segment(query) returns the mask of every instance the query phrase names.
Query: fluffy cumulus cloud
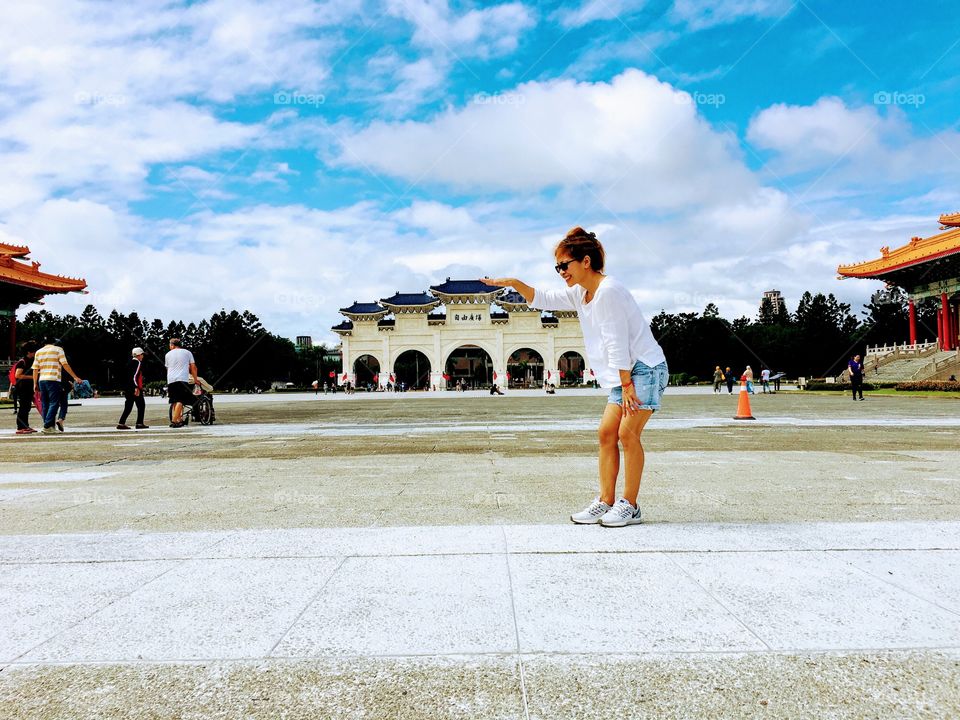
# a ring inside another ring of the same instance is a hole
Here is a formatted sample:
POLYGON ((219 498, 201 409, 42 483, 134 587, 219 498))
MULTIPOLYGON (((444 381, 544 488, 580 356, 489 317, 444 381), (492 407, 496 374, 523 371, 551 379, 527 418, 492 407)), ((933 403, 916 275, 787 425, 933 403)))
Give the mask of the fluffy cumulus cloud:
POLYGON ((757 183, 741 161, 734 137, 714 130, 698 113, 689 95, 638 70, 628 70, 608 83, 582 83, 566 80, 526 83, 507 93, 475 96, 465 107, 451 109, 428 121, 377 122, 344 138, 344 148, 337 161, 348 166, 358 162, 377 171, 417 183, 440 183, 466 190, 526 192, 576 187, 588 198, 615 211, 647 209, 674 209, 690 204, 715 204, 737 200, 757 191, 757 183))
POLYGON ((335 40, 317 40, 315 30, 338 22, 353 8, 351 2, 326 4, 297 0, 280 6, 251 0, 186 4, 162 1, 122 4, 52 0, 42 3, 18 3, 4 9, 4 21, 0 26, 0 83, 8 99, 0 116, 0 162, 6 170, 0 178, 0 211, 73 190, 116 202, 142 196, 143 184, 153 166, 251 146, 264 133, 261 125, 224 119, 217 105, 262 94, 272 100, 272 88, 279 86, 309 91, 323 82, 327 72, 322 59, 332 52, 335 40))
POLYGON ((954 161, 960 154, 960 134, 955 129, 919 134, 910 121, 910 109, 894 106, 881 113, 878 105, 852 107, 837 97, 825 97, 805 106, 778 104, 762 110, 750 121, 746 139, 757 148, 770 154, 769 168, 780 176, 811 173, 821 194, 889 187, 909 183, 913 191, 938 187, 946 180, 960 178, 960 165, 954 161))

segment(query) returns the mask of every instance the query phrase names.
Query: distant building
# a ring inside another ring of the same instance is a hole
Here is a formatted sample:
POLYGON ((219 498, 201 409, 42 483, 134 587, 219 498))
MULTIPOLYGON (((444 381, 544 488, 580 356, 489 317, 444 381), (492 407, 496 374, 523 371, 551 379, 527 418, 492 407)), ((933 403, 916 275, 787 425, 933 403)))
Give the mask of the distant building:
POLYGON ((296 349, 310 349, 313 345, 312 340, 312 336, 296 336, 296 349))
POLYGON ((780 290, 771 290, 763 293, 763 296, 760 302, 761 309, 763 305, 763 300, 770 300, 772 308, 775 313, 785 313, 786 311, 785 301, 782 296, 780 290))
POLYGON ((429 292, 401 293, 373 302, 357 302, 339 311, 347 319, 331 329, 340 336, 343 359, 339 382, 351 382, 359 386, 397 384, 414 389, 430 388, 449 389, 460 383, 472 388, 489 387, 492 383, 504 387, 541 387, 543 383, 573 385, 590 382, 594 376, 586 361, 583 337, 575 311, 542 312, 531 308, 520 294, 474 280, 448 280, 430 287, 429 292))

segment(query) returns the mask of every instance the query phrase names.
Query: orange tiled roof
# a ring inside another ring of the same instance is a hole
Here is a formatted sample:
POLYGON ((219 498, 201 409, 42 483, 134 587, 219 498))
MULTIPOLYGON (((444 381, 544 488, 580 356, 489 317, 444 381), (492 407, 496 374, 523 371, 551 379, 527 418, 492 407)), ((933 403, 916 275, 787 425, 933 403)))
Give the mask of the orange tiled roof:
POLYGON ((842 277, 870 278, 946 256, 960 253, 960 214, 950 216, 944 215, 940 217, 940 223, 949 227, 945 231, 927 238, 914 237, 904 246, 891 250, 887 247, 881 247, 881 258, 858 263, 839 266, 837 272, 842 277))
POLYGON ((28 246, 18 246, 4 243, 0 243, 0 257, 6 257, 19 258, 26 257, 30 251, 28 246))
MULTIPOLYGON (((29 264, 16 260, 9 254, 0 253, 0 283, 6 283, 40 291, 45 294, 50 293, 83 292, 87 285, 86 280, 45 273, 39 270, 40 264, 35 261, 29 264)), ((0 246, 5 249, 15 246, 0 246)))
POLYGON ((960 227, 960 212, 949 214, 942 214, 939 219, 939 222, 946 227, 960 227))

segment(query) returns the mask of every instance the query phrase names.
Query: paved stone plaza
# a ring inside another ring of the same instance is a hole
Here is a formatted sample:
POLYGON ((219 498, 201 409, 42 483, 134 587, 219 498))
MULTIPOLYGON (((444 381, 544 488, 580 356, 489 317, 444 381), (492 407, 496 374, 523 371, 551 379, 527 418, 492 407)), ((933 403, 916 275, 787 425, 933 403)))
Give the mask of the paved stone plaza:
POLYGON ((254 718, 951 717, 960 716, 960 414, 957 400, 884 397, 854 403, 846 396, 786 394, 752 397, 757 422, 735 422, 736 396, 670 390, 645 435, 648 466, 640 493, 646 523, 625 529, 574 526, 567 518, 595 495, 595 427, 605 399, 601 393, 458 395, 221 397, 216 426, 170 430, 161 403, 148 405, 149 431, 115 432, 117 401, 88 401, 71 410, 63 437, 1 437, 0 446, 0 718, 254 718))

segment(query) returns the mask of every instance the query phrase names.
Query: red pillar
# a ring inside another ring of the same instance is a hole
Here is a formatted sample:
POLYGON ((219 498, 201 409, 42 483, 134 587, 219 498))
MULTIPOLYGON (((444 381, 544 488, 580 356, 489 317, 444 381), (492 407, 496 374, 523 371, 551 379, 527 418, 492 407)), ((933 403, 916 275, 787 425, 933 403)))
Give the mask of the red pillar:
POLYGON ((945 350, 950 350, 949 327, 949 308, 947 300, 947 295, 944 291, 941 295, 941 332, 940 336, 942 340, 940 347, 945 350))
POLYGON ((938 349, 943 349, 943 344, 942 335, 943 327, 942 310, 938 309, 936 314, 937 326, 937 334, 936 341, 938 349))
POLYGON ((911 345, 915 345, 917 342, 916 315, 915 303, 913 299, 908 299, 909 325, 909 336, 911 345))
POLYGON ((10 351, 9 357, 12 361, 16 359, 16 312, 14 309, 9 317, 10 327, 9 331, 10 351))

